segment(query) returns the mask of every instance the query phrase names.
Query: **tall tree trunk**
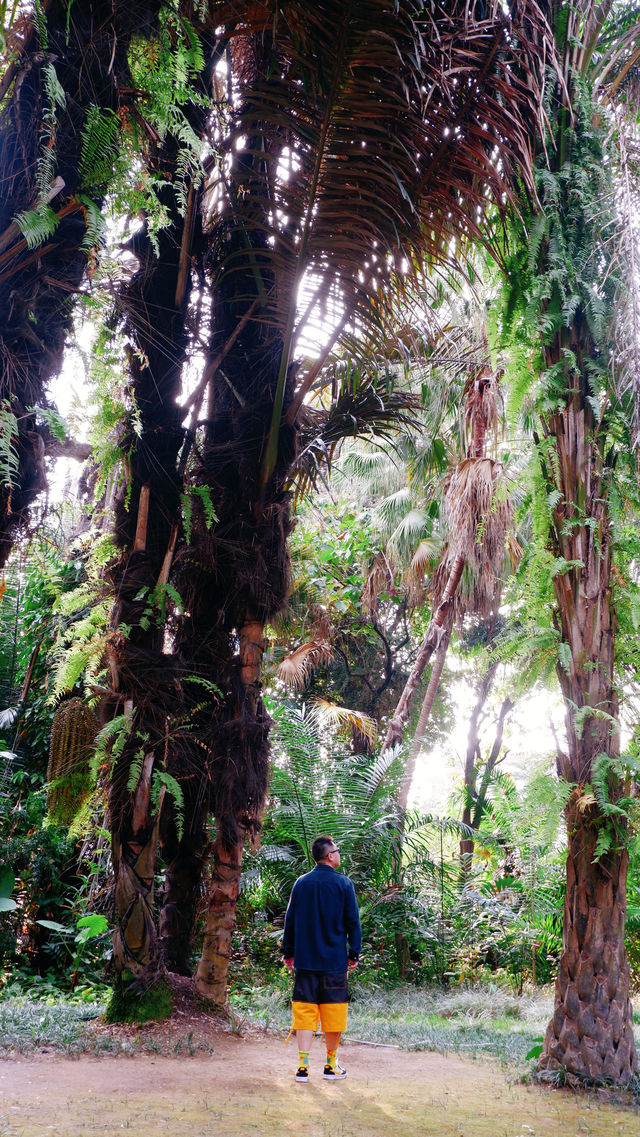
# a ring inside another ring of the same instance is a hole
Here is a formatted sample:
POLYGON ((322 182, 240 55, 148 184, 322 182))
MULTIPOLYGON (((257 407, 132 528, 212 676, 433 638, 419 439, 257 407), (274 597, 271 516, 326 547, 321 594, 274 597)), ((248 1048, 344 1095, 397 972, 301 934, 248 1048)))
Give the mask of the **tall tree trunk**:
POLYGON ((175 818, 163 833, 162 852, 166 862, 164 891, 158 926, 161 958, 168 971, 185 976, 192 976, 192 956, 195 925, 200 903, 203 871, 209 851, 206 832, 206 812, 201 803, 193 806, 186 797, 184 812, 185 833, 177 840, 175 818))
MULTIPOLYGON (((611 594, 611 539, 603 457, 598 444, 591 406, 586 398, 587 380, 570 394, 565 410, 549 417, 545 434, 556 445, 557 459, 552 469, 542 466, 559 499, 553 511, 553 536, 556 555, 565 559, 567 571, 555 575, 554 582, 562 641, 571 648, 568 669, 559 664, 558 675, 567 708, 568 755, 559 755, 559 774, 576 786, 566 811, 568 832, 567 892, 564 910, 563 949, 555 993, 555 1011, 546 1033, 540 1067, 547 1070, 563 1069, 580 1076, 612 1079, 625 1085, 637 1069, 624 937, 626 904, 627 852, 615 851, 595 859, 596 840, 607 820, 597 804, 586 805, 582 800, 585 784, 592 780, 596 760, 619 753, 618 705, 614 677, 615 620, 611 594)), ((576 359, 582 360, 590 343, 586 329, 575 317, 571 347, 576 359)), ((621 790, 612 784, 614 796, 621 790)))
POLYGON ((228 972, 232 938, 235 924, 244 846, 244 834, 233 848, 228 849, 220 837, 216 840, 213 851, 213 866, 202 950, 195 977, 195 989, 217 1009, 224 1010, 227 1005, 228 972))
MULTIPOLYGON (((513 708, 514 704, 510 699, 504 699, 500 710, 493 744, 483 770, 479 789, 474 792, 473 812, 467 813, 466 805, 463 814, 463 823, 469 824, 472 829, 477 830, 484 815, 487 803, 487 795, 493 771, 500 760, 504 727, 507 716, 513 708)), ((460 877, 462 886, 466 883, 468 871, 470 872, 475 844, 473 839, 469 839, 468 844, 463 840, 460 844, 461 870, 460 877)))
MULTIPOLYGON (((213 866, 201 956, 195 976, 195 989, 216 1008, 224 1009, 227 1003, 228 973, 233 931, 235 926, 245 839, 248 829, 255 834, 260 823, 264 801, 255 801, 250 826, 244 824, 249 819, 241 812, 237 818, 238 839, 232 845, 225 837, 225 817, 217 818, 219 831, 213 849, 213 866)), ((242 710, 246 715, 248 706, 256 722, 264 717, 260 681, 264 644, 264 625, 250 614, 239 634, 239 668, 244 696, 242 710)))
POLYGON ((567 882, 564 906, 563 949, 556 985, 554 1015, 547 1029, 540 1065, 542 1069, 561 1069, 596 1080, 610 1079, 617 1084, 627 1084, 637 1069, 629 988, 629 971, 624 944, 628 855, 626 851, 594 859, 599 828, 597 810, 582 810, 576 794, 567 811, 569 839, 567 858, 567 882))
POLYGON ((412 669, 394 713, 388 725, 387 732, 381 749, 381 753, 401 743, 409 716, 414 696, 426 667, 433 653, 444 639, 448 642, 449 636, 445 627, 445 622, 451 611, 453 599, 461 578, 465 562, 464 554, 458 554, 452 565, 443 595, 431 620, 412 669))
POLYGON ((409 796, 417 762, 422 746, 426 729, 442 674, 452 632, 453 620, 451 614, 443 628, 425 695, 423 701, 416 729, 410 755, 405 766, 397 797, 397 803, 401 816, 405 814, 407 809, 409 796))
POLYGON ((154 909, 154 885, 161 813, 164 795, 161 790, 155 820, 151 816, 150 804, 152 775, 155 755, 149 751, 144 757, 133 800, 133 815, 125 841, 121 841, 119 832, 112 833, 112 856, 115 878, 116 923, 113 939, 113 965, 117 976, 128 975, 144 986, 154 980, 158 962, 158 953, 154 909))
MULTIPOLYGON (((476 799, 476 788, 481 756, 480 751, 479 726, 480 719, 484 712, 487 699, 491 689, 498 665, 494 661, 486 670, 479 685, 477 698, 470 718, 464 772, 464 802, 461 820, 464 825, 470 827, 472 822, 472 812, 476 799)), ((473 838, 463 837, 460 842, 460 877, 462 885, 469 879, 474 849, 473 838)))
MULTIPOLYGON (((191 186, 185 217, 181 213, 174 188, 169 181, 159 192, 171 222, 157 234, 158 255, 146 230, 133 236, 133 245, 140 266, 119 296, 126 332, 133 346, 129 353, 129 381, 142 429, 132 427, 122 449, 128 449, 127 482, 120 493, 116 506, 115 539, 122 553, 111 574, 117 598, 109 656, 114 698, 131 708, 131 732, 114 763, 110 788, 110 821, 115 849, 117 943, 114 958, 116 973, 122 967, 152 982, 164 966, 147 878, 153 879, 160 839, 175 845, 174 809, 154 819, 147 794, 147 815, 130 787, 130 772, 145 738, 152 759, 148 777, 158 785, 164 772, 180 781, 181 768, 175 765, 175 736, 185 708, 176 659, 165 652, 166 613, 172 606, 166 595, 180 523, 180 490, 179 457, 184 438, 181 409, 177 404, 188 336, 187 313, 191 285, 190 270, 192 253, 197 245, 197 195, 191 186), (138 908, 144 909, 145 940, 140 942, 138 908), (142 847, 148 872, 143 874, 135 867, 142 847), (121 624, 129 629, 125 636, 117 634, 121 624), (136 960, 135 970, 127 961, 136 960)), ((178 141, 169 135, 153 161, 164 174, 177 168, 180 157, 178 141)), ((190 851, 196 862, 205 845, 202 828, 195 827, 203 848, 190 851)), ((202 111, 194 112, 193 127, 203 129, 202 111)), ((183 913, 195 903, 182 898, 183 913)))
POLYGON ((68 301, 81 287, 88 261, 86 206, 77 195, 90 193, 96 209, 101 210, 105 192, 104 182, 92 181, 89 190, 83 181, 92 171, 82 170, 88 112, 98 109, 117 123, 122 86, 130 88, 129 105, 134 98, 128 60, 131 37, 155 27, 161 0, 149 0, 134 7, 123 0, 84 0, 71 11, 67 0, 50 0, 39 13, 38 28, 21 43, 15 61, 7 67, 0 119, 0 357, 2 361, 0 384, 2 429, 8 431, 11 462, 0 480, 0 568, 6 563, 15 535, 27 525, 31 503, 46 486, 46 447, 49 431, 39 423, 33 406, 47 406, 47 386, 60 372, 67 335, 72 327, 73 307, 68 301), (57 216, 57 227, 33 249, 14 220, 16 216, 46 209, 57 216), (51 74, 64 92, 60 104, 51 105, 51 74))

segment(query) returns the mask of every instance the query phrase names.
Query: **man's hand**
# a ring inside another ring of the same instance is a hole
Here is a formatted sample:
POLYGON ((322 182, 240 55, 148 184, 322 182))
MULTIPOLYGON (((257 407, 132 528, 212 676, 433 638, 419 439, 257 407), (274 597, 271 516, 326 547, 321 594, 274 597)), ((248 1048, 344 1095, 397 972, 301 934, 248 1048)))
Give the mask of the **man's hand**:
POLYGON ((289 958, 285 958, 284 960, 284 964, 289 971, 293 971, 294 962, 293 957, 289 958))
POLYGON ((351 958, 348 962, 348 970, 351 971, 358 967, 358 960, 352 960, 351 958))

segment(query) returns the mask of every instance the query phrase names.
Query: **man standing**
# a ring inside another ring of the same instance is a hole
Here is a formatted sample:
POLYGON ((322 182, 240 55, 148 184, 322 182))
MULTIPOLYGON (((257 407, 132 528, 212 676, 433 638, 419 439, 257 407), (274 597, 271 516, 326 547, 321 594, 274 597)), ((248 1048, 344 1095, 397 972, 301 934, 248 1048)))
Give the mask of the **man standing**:
POLYGON ((311 849, 315 868, 297 880, 293 887, 285 918, 282 948, 286 966, 292 971, 295 965, 295 979, 292 1000, 293 1023, 299 1050, 299 1064, 295 1077, 298 1082, 307 1083, 309 1078, 309 1056, 313 1035, 320 1019, 327 1046, 327 1058, 322 1077, 334 1081, 346 1078, 346 1071, 337 1062, 337 1051, 341 1033, 347 1028, 347 971, 356 967, 361 947, 360 919, 353 885, 349 878, 337 872, 340 862, 340 851, 330 836, 318 836, 311 849))

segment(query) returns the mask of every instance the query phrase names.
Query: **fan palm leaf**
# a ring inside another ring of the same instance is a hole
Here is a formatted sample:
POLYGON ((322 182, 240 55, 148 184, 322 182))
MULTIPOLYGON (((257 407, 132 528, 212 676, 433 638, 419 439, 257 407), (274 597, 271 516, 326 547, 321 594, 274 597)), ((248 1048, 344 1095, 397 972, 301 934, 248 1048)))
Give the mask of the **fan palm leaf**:
MULTIPOLYGON (((274 0, 211 4, 211 17, 226 28, 237 93, 223 145, 235 166, 232 190, 226 164, 221 165, 213 197, 226 205, 226 230, 237 234, 219 260, 219 271, 238 281, 237 302, 242 303, 242 280, 254 281, 244 303, 253 303, 256 285, 262 298, 259 320, 281 336, 282 348, 269 442, 263 460, 262 482, 265 486, 275 466, 287 382, 296 339, 304 331, 297 318, 299 289, 311 279, 320 305, 331 295, 334 309, 353 322, 370 323, 389 289, 400 290, 425 258, 441 262, 451 259, 451 239, 477 238, 491 198, 501 210, 511 196, 510 173, 518 168, 527 181, 530 153, 529 124, 536 115, 535 78, 547 41, 544 20, 535 3, 515 3, 509 20, 498 3, 487 5, 485 18, 475 19, 467 3, 435 4, 428 10, 411 0, 391 4, 386 0, 326 0, 313 6, 291 2, 284 11, 274 0)), ((307 322, 319 316, 307 302, 307 322)))

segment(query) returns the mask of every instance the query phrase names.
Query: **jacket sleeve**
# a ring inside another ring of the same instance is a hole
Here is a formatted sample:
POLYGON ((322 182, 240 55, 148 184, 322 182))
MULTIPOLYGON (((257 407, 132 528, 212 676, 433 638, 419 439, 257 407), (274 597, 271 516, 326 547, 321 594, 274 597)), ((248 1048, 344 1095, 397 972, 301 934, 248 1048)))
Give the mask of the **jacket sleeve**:
POLYGON ((283 937, 282 944, 282 951, 285 959, 291 959, 294 955, 294 927, 295 921, 294 917, 295 909, 296 885, 294 884, 285 916, 283 937))
POLYGON ((352 882, 348 881, 349 886, 346 893, 345 904, 345 925, 349 946, 349 959, 353 960, 357 960, 361 952, 362 942, 361 928, 359 912, 354 889, 352 882))

